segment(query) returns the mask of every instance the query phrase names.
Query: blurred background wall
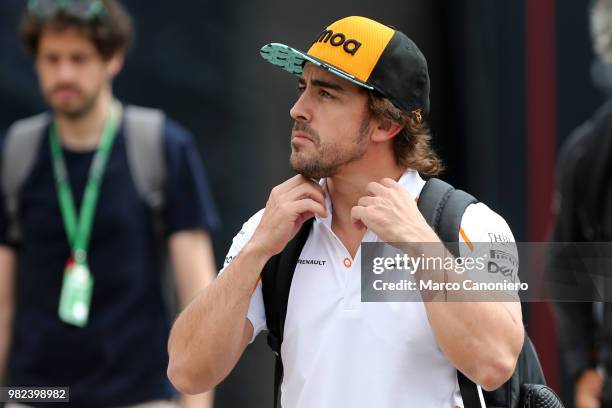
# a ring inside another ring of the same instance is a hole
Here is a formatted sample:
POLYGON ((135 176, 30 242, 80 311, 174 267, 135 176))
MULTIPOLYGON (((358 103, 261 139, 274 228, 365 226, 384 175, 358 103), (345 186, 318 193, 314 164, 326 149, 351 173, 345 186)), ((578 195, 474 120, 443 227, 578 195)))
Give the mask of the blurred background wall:
MULTIPOLYGON (((560 142, 603 101, 603 94, 592 85, 590 73, 593 56, 588 31, 587 0, 388 0, 381 2, 366 0, 307 1, 179 0, 154 4, 145 0, 123 0, 135 19, 136 42, 115 85, 116 95, 125 102, 162 108, 194 133, 207 169, 212 189, 223 220, 223 229, 213 236, 217 260, 220 266, 234 235, 246 219, 264 205, 270 188, 293 175, 288 164, 290 119, 288 112, 296 96, 296 79, 261 60, 258 49, 267 42, 281 42, 306 50, 315 34, 335 19, 349 15, 366 15, 402 30, 418 43, 429 62, 432 86, 430 123, 434 132, 434 144, 449 168, 442 178, 468 191, 506 218, 518 241, 544 241, 550 228, 550 203, 555 155, 560 142)), ((31 63, 21 50, 16 31, 24 0, 1 0, 0 5, 0 131, 19 118, 44 110, 31 63)), ((273 357, 261 335, 217 392, 217 407, 271 406, 273 357)), ((570 398, 558 361, 554 321, 547 304, 524 305, 527 327, 538 348, 549 382, 570 398)))

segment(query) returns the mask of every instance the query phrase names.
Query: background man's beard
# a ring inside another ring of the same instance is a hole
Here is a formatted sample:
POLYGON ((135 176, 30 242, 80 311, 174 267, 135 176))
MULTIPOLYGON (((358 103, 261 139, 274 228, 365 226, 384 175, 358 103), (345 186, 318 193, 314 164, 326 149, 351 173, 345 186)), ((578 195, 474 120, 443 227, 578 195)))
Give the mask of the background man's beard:
POLYGON ((62 106, 59 104, 53 104, 52 95, 60 89, 55 88, 47 98, 48 102, 51 106, 54 112, 55 113, 64 117, 70 120, 76 120, 82 118, 92 111, 101 93, 100 88, 92 96, 85 95, 79 90, 77 90, 81 97, 81 102, 74 106, 62 106))
POLYGON ((95 96, 91 98, 87 99, 81 104, 73 108, 66 108, 58 107, 55 112, 65 117, 70 120, 76 120, 81 118, 85 116, 93 110, 95 103, 97 99, 95 96))

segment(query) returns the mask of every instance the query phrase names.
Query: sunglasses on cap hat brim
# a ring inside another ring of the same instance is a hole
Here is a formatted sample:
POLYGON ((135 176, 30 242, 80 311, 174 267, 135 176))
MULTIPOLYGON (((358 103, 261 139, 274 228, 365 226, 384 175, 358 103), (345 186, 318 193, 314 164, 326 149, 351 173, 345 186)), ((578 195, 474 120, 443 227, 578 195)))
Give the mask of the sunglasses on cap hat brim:
POLYGON ((278 43, 271 43, 264 46, 260 51, 261 56, 267 61, 273 64, 281 67, 285 70, 296 75, 301 75, 303 71, 304 63, 309 62, 347 80, 363 87, 369 90, 374 90, 374 87, 356 78, 352 75, 327 63, 296 49, 286 45, 278 43))
POLYGON ((106 8, 101 0, 28 0, 27 7, 27 13, 32 16, 39 19, 44 20, 53 18, 61 14, 72 17, 84 22, 89 22, 95 20, 102 20, 106 19, 108 14, 106 8))

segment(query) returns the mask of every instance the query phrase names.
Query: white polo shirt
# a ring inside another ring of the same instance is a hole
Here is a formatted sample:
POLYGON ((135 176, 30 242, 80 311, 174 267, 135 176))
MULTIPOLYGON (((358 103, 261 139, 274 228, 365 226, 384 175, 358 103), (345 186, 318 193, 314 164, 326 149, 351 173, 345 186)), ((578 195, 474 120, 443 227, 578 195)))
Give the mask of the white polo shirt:
MULTIPOLYGON (((326 203, 328 218, 316 218, 296 267, 291 287, 281 352, 284 368, 281 403, 284 408, 325 408, 329 407, 380 408, 412 407, 421 408, 452 408, 463 405, 458 386, 456 369, 441 351, 433 334, 423 302, 393 302, 361 303, 361 258, 359 249, 354 259, 331 229, 332 221, 331 201, 327 194, 326 203)), ((492 235, 515 241, 512 233, 505 220, 483 204, 478 202, 467 207, 461 223, 460 242, 490 242, 492 235)), ((248 316, 254 328, 253 340, 267 325, 260 282, 252 296, 248 316)), ((226 260, 226 265, 237 255, 253 234, 263 214, 263 209, 249 219, 234 239, 226 260)), ((418 197, 425 182, 416 171, 407 170, 398 182, 414 197, 418 197)), ((376 242, 381 240, 369 229, 362 242, 376 242)), ((462 253, 461 256, 476 256, 462 253)))

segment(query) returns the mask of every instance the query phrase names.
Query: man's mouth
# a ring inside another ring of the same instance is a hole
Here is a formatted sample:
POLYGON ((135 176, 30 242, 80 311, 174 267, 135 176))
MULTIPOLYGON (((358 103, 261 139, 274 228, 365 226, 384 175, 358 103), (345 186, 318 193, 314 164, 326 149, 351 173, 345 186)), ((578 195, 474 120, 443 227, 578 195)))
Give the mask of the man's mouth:
POLYGON ((313 142, 312 140, 306 133, 298 131, 293 131, 292 134, 292 141, 299 142, 308 142, 312 143, 313 142))

